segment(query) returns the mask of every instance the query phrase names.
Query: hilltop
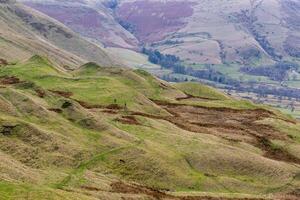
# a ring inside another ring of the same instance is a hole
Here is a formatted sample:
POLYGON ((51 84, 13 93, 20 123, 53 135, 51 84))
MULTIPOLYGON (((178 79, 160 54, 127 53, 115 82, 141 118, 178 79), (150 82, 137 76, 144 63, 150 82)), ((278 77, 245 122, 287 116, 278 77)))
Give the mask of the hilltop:
POLYGON ((34 56, 26 61, 14 64, 0 66, 0 95, 0 153, 1 159, 0 172, 0 196, 6 199, 40 199, 47 195, 49 199, 170 199, 178 200, 195 199, 282 199, 299 197, 300 150, 299 122, 268 107, 254 104, 250 102, 234 100, 210 87, 194 83, 169 84, 154 77, 145 71, 116 68, 103 67, 94 63, 88 63, 73 71, 57 69, 46 57, 34 56))

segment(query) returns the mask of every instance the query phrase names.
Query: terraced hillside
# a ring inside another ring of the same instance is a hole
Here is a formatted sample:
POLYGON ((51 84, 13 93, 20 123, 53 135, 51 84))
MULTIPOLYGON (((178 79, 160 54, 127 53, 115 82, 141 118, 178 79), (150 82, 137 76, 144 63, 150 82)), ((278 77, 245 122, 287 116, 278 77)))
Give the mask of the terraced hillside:
POLYGON ((300 124, 293 119, 267 107, 253 104, 247 101, 237 101, 209 87, 193 83, 170 84, 155 78, 145 71, 102 67, 94 63, 88 63, 72 71, 58 70, 46 57, 34 56, 28 60, 14 64, 2 64, 0 68, 0 199, 42 199, 46 196, 50 199, 133 199, 189 200, 208 199, 299 199, 300 175, 300 124))

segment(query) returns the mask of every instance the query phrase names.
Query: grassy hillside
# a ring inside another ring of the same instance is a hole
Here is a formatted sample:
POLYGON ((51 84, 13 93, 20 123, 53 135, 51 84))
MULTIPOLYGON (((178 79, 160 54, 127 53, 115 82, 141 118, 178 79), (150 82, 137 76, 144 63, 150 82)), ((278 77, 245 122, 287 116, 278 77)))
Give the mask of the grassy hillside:
POLYGON ((291 118, 268 108, 245 101, 237 101, 209 87, 188 83, 171 85, 155 78, 145 71, 102 67, 94 63, 88 63, 73 71, 65 71, 55 68, 51 62, 44 57, 34 56, 26 61, 15 64, 1 65, 0 70, 0 199, 40 199, 46 197, 52 199, 167 199, 177 200, 217 198, 226 199, 236 198, 243 199, 282 199, 289 196, 296 198, 299 193, 300 156, 299 152, 300 146, 299 123, 291 118))
POLYGON ((36 54, 45 55, 60 66, 72 68, 82 64, 88 61, 92 61, 97 62, 105 66, 111 66, 118 63, 110 56, 106 52, 101 46, 96 43, 92 43, 81 37, 59 22, 24 5, 12 2, 10 3, 0 2, 0 47, 2 51, 0 53, 0 58, 5 59, 11 62, 21 61, 27 59, 36 54))

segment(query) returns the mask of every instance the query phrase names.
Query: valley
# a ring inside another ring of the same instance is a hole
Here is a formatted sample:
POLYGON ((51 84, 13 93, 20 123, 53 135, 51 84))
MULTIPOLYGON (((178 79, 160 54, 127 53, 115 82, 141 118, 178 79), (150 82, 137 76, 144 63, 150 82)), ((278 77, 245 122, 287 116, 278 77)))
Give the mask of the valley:
MULTIPOLYGON (((163 55, 177 56, 181 62, 173 63, 173 67, 151 68, 149 63, 146 70, 163 79, 174 82, 189 80, 204 82, 221 89, 228 88, 243 93, 245 89, 258 94, 262 93, 288 98, 296 98, 288 94, 294 93, 294 89, 299 87, 299 28, 298 23, 299 19, 299 2, 294 0, 250 0, 244 1, 232 0, 224 1, 220 0, 212 1, 165 1, 157 0, 149 1, 145 0, 137 1, 125 0, 89 1, 71 2, 22 0, 25 4, 46 14, 56 19, 80 34, 114 49, 113 54, 128 54, 131 50, 144 53, 141 49, 145 48, 149 50, 156 51, 163 55), (275 71, 276 76, 270 77, 263 72, 266 68, 275 69, 279 66, 287 65, 294 66, 294 69, 283 67, 275 71), (257 73, 250 73, 244 68, 253 68, 257 73), (253 90, 247 86, 255 83, 257 88, 253 90), (81 21, 77 19, 79 13, 81 21)), ((130 62, 129 67, 138 67, 146 69, 141 65, 132 66, 130 62)), ((142 55, 136 54, 137 59, 142 55)), ((149 59, 152 64, 160 64, 153 62, 149 59)))
POLYGON ((297 52, 298 24, 297 0, 240 1, 234 0, 220 1, 185 1, 87 0, 74 1, 42 0, 0 0, 0 200, 38 200, 42 199, 59 200, 268 200, 295 200, 300 198, 300 123, 298 119, 300 110, 298 81, 299 73, 297 52))

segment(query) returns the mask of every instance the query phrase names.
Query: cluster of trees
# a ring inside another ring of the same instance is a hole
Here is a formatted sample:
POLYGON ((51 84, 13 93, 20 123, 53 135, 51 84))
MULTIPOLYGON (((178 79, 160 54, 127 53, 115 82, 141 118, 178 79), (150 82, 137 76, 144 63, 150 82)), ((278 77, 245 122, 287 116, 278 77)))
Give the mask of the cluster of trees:
POLYGON ((253 27, 251 30, 256 40, 260 45, 273 59, 277 60, 281 60, 282 58, 282 56, 277 54, 275 50, 271 45, 269 41, 268 41, 266 36, 260 35, 253 27))
POLYGON ((268 85, 262 85, 256 84, 258 85, 253 87, 253 86, 245 84, 235 87, 229 86, 225 88, 229 90, 231 90, 232 89, 243 92, 250 92, 258 94, 258 96, 263 97, 264 97, 267 95, 272 95, 277 96, 281 98, 284 97, 288 97, 289 99, 294 98, 300 100, 300 89, 295 88, 281 87, 276 87, 268 85))
POLYGON ((264 76, 268 77, 273 80, 283 82, 281 81, 285 81, 288 76, 289 71, 294 70, 298 71, 299 67, 297 64, 288 62, 279 62, 274 65, 270 66, 256 67, 245 67, 241 68, 241 71, 248 74, 253 75, 260 76, 264 76))
POLYGON ((285 51, 291 56, 294 57, 300 58, 300 47, 299 45, 300 41, 300 37, 292 36, 290 36, 285 43, 284 46, 285 51))
MULTIPOLYGON (((186 67, 182 65, 182 62, 179 57, 173 55, 163 54, 156 50, 151 50, 143 48, 141 52, 149 56, 147 57, 151 63, 158 64, 163 68, 167 69, 171 69, 175 73, 186 75, 204 80, 208 80, 217 83, 221 84, 226 85, 226 89, 232 89, 240 91, 252 92, 257 94, 261 96, 268 95, 283 96, 291 98, 295 98, 300 99, 300 89, 284 87, 275 87, 268 85, 262 85, 254 81, 250 81, 246 82, 239 80, 233 79, 227 76, 216 70, 210 65, 206 65, 206 69, 195 69, 191 67, 186 67)), ((252 75, 265 76, 269 77, 274 80, 279 81, 284 81, 287 75, 290 70, 298 70, 299 68, 298 64, 287 62, 279 62, 276 64, 271 66, 259 67, 245 67, 241 68, 241 71, 252 75)), ((181 77, 183 78, 166 75, 160 78, 162 78, 168 81, 179 82, 188 80, 185 76, 181 77)))
POLYGON ((103 3, 107 8, 114 9, 118 6, 119 2, 119 0, 108 0, 103 3))
POLYGON ((136 26, 126 21, 119 19, 118 20, 119 24, 125 29, 131 33, 135 33, 136 31, 136 26))
POLYGON ((173 55, 165 54, 160 53, 158 50, 154 50, 143 48, 141 52, 149 56, 148 57, 149 62, 156 64, 161 65, 162 68, 166 69, 170 69, 175 73, 192 76, 200 79, 204 79, 215 82, 223 84, 233 85, 235 86, 239 86, 239 81, 230 78, 220 72, 219 72, 215 70, 209 65, 206 66, 206 69, 195 69, 191 67, 185 67, 179 57, 173 55))
POLYGON ((185 74, 185 68, 182 64, 182 62, 179 57, 173 55, 167 54, 163 54, 158 51, 159 50, 154 50, 143 48, 141 52, 147 55, 148 55, 148 60, 152 63, 156 64, 161 65, 162 68, 169 69, 173 70, 175 74, 176 73, 185 74))

